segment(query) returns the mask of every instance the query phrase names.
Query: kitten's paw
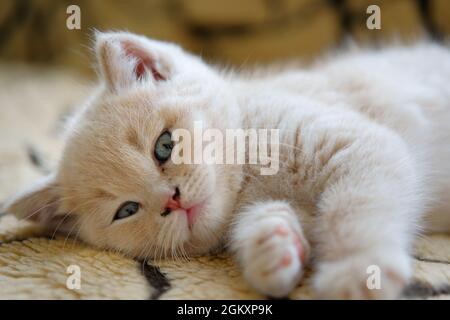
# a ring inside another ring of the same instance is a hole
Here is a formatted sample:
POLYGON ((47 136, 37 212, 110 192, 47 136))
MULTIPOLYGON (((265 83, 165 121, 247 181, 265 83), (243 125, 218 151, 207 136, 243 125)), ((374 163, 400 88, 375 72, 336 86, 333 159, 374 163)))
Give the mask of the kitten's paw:
POLYGON ((411 275, 410 259, 406 253, 400 252, 389 254, 386 252, 380 252, 356 254, 342 260, 320 263, 313 283, 319 298, 330 299, 393 299, 398 298, 407 281, 411 275))
POLYGON ((268 296, 275 297, 284 297, 294 288, 300 279, 303 273, 303 267, 306 261, 309 251, 309 247, 302 233, 297 221, 291 221, 296 218, 288 216, 285 212, 280 212, 280 215, 263 216, 260 220, 255 221, 247 242, 242 249, 242 261, 244 277, 249 281, 250 285, 260 292, 268 296))

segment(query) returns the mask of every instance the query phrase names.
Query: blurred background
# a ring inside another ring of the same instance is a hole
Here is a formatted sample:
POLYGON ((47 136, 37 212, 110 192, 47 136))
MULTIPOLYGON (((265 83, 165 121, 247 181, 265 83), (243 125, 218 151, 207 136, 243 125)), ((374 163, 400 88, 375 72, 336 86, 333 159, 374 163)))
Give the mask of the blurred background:
POLYGON ((89 94, 94 87, 95 73, 92 68, 94 60, 90 49, 93 29, 106 30, 126 30, 159 39, 177 42, 190 51, 201 55, 209 61, 225 65, 240 67, 295 58, 307 61, 328 50, 339 48, 349 36, 359 43, 368 43, 375 46, 386 41, 399 39, 408 43, 428 35, 439 42, 450 35, 450 0, 146 0, 0 0, 0 204, 11 195, 28 186, 39 177, 51 171, 57 163, 62 146, 61 134, 65 119, 89 94), (368 5, 377 4, 381 11, 381 30, 369 30, 366 26, 368 5), (66 12, 70 5, 77 5, 80 10, 80 29, 68 29, 66 23, 70 15, 66 12))
POLYGON ((0 0, 0 60, 7 61, 60 65, 78 70, 88 75, 93 73, 89 47, 93 28, 101 30, 127 30, 159 39, 177 42, 186 48, 212 61, 239 66, 243 64, 265 62, 295 57, 307 60, 328 49, 338 47, 348 35, 359 42, 375 43, 396 38, 411 41, 427 32, 437 39, 441 39, 450 33, 450 0, 234 0, 33 0, 0 0), (366 26, 367 6, 377 4, 381 10, 381 30, 368 30, 366 26), (70 30, 66 27, 67 7, 73 4, 78 5, 81 11, 81 30, 70 30))

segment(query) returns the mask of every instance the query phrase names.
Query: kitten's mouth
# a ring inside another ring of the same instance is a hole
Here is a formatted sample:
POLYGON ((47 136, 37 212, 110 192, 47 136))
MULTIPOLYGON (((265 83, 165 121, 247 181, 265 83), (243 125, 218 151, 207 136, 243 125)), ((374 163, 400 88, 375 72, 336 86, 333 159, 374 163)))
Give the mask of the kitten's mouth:
POLYGON ((175 214, 185 214, 187 218, 188 226, 189 229, 192 230, 192 228, 198 215, 201 213, 207 202, 208 198, 205 199, 186 208, 179 206, 169 206, 165 208, 164 212, 161 213, 161 216, 166 216, 172 213, 175 214))

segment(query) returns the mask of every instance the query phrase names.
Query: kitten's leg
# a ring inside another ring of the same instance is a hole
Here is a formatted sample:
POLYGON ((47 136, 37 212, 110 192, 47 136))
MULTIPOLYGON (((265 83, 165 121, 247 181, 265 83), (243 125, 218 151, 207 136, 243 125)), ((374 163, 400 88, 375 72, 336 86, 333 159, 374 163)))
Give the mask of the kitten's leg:
POLYGON ((233 228, 231 237, 231 248, 234 252, 243 270, 243 275, 253 288, 266 295, 274 297, 284 297, 294 288, 302 276, 303 268, 309 254, 309 246, 305 238, 297 216, 289 204, 279 201, 269 201, 250 205, 242 212, 237 215, 233 228))
POLYGON ((387 136, 382 140, 368 138, 365 142, 357 141, 329 162, 336 161, 331 176, 328 180, 320 197, 312 235, 314 246, 314 256, 317 260, 317 271, 314 281, 314 285, 320 297, 342 299, 389 299, 397 297, 412 273, 411 263, 408 251, 413 237, 417 229, 418 218, 421 212, 421 198, 420 179, 413 159, 400 141, 394 136, 387 136), (378 288, 378 275, 380 280, 378 288))

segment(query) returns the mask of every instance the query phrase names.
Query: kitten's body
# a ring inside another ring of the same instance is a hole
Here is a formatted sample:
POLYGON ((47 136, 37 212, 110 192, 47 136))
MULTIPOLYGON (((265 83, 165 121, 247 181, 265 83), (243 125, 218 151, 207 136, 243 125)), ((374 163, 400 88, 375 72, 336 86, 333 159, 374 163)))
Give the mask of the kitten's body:
MULTIPOLYGON (((241 96, 245 127, 277 127, 283 132, 280 151, 282 162, 277 178, 258 176, 258 170, 247 166, 245 170, 252 178, 245 182, 240 196, 244 204, 271 199, 286 200, 301 219, 306 238, 313 242, 313 255, 323 260, 326 255, 330 261, 316 278, 316 285, 326 297, 361 297, 378 296, 379 292, 354 288, 349 284, 356 278, 361 277, 360 287, 367 277, 366 270, 369 265, 377 265, 407 278, 408 270, 405 254, 412 238, 419 230, 450 231, 450 204, 445 195, 450 192, 450 89, 446 82, 450 77, 450 55, 448 50, 430 45, 419 45, 412 48, 393 48, 382 51, 362 51, 348 54, 317 65, 306 71, 289 71, 261 80, 246 81, 237 85, 241 96), (380 252, 370 252, 369 246, 380 247, 380 252), (345 262, 346 255, 358 256, 345 262)), ((241 244, 236 247, 244 246, 250 232, 249 227, 243 226, 241 244)), ((271 289, 260 287, 262 291, 272 292, 281 279, 274 279, 271 289)), ((250 258, 242 256, 244 266, 252 263, 250 258)), ((273 256, 260 264, 259 269, 277 256, 273 256)), ((253 279, 257 283, 264 284, 263 279, 253 279)))
POLYGON ((220 73, 173 46, 126 34, 105 34, 98 37, 97 52, 106 85, 75 120, 57 174, 44 184, 13 202, 9 210, 23 217, 38 212, 37 221, 59 221, 59 225, 65 224, 57 213, 75 214, 79 223, 75 225, 82 239, 97 246, 114 248, 135 256, 154 257, 184 253, 203 254, 227 244, 242 266, 244 275, 251 285, 263 293, 274 296, 285 296, 299 281, 304 266, 311 255, 316 271, 314 285, 320 296, 336 298, 391 298, 397 295, 411 274, 409 252, 412 239, 425 225, 422 218, 428 212, 433 213, 434 229, 449 230, 450 203, 444 197, 450 190, 450 85, 450 54, 448 50, 434 45, 419 45, 413 48, 393 48, 382 52, 368 51, 350 53, 304 70, 291 70, 258 77, 220 73), (157 164, 152 158, 155 141, 164 129, 186 128, 191 130, 193 120, 202 120, 211 128, 280 128, 280 170, 275 176, 262 176, 256 165, 191 165, 157 164), (192 226, 188 228, 183 214, 160 215, 175 185, 180 192, 183 209, 201 201, 206 203, 192 226), (126 200, 139 201, 142 209, 132 217, 116 221, 112 218, 117 207, 126 200), (368 266, 378 266, 382 272, 381 289, 370 290, 366 285, 368 266), (143 70, 151 71, 141 80, 143 70))
MULTIPOLYGON (((384 128, 372 128, 376 131, 395 131, 389 133, 401 138, 417 168, 417 177, 424 180, 425 186, 420 186, 418 196, 428 215, 422 228, 432 231, 450 231, 450 203, 445 197, 450 191, 450 87, 447 83, 450 73, 449 49, 426 43, 410 47, 387 48, 383 50, 355 50, 318 63, 306 70, 290 70, 255 78, 246 76, 243 80, 232 78, 234 92, 240 97, 244 128, 265 128, 272 127, 281 129, 285 147, 281 147, 282 158, 293 160, 281 165, 282 169, 279 175, 287 175, 280 181, 292 180, 293 185, 304 185, 307 181, 301 179, 307 173, 291 174, 300 170, 311 170, 302 158, 295 163, 294 158, 303 152, 305 143, 314 153, 327 146, 313 146, 326 140, 331 145, 339 142, 341 130, 330 136, 322 137, 314 131, 314 139, 300 139, 302 131, 315 130, 314 125, 329 127, 326 132, 336 126, 349 130, 353 127, 359 133, 370 134, 369 125, 377 124, 384 128)), ((271 178, 258 175, 257 169, 246 166, 258 180, 266 180, 265 186, 270 185, 271 178)), ((298 198, 304 203, 315 198, 311 194, 298 198)), ((304 187, 294 192, 308 192, 312 188, 304 187)), ((279 187, 278 183, 269 193, 276 194, 279 187)), ((279 198, 289 194, 289 190, 282 190, 279 198)), ((322 166, 313 160, 308 164, 322 166)), ((290 190, 291 184, 285 183, 290 190)))

